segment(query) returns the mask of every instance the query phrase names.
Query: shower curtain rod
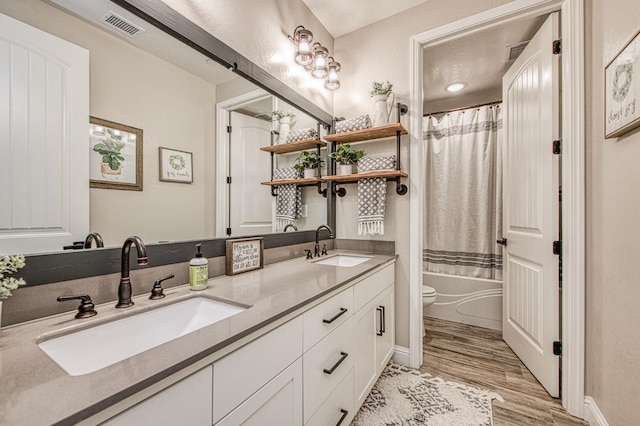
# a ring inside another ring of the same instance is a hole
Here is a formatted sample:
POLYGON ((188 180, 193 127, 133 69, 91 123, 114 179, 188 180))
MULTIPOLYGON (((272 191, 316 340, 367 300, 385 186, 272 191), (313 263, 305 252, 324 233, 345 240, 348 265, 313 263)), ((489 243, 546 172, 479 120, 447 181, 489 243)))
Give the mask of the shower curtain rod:
POLYGON ((492 102, 479 104, 477 105, 469 106, 461 108, 454 109, 446 111, 434 112, 423 114, 423 117, 426 116, 436 115, 449 113, 459 111, 487 106, 491 106, 496 105, 502 103, 502 101, 494 101, 492 102))

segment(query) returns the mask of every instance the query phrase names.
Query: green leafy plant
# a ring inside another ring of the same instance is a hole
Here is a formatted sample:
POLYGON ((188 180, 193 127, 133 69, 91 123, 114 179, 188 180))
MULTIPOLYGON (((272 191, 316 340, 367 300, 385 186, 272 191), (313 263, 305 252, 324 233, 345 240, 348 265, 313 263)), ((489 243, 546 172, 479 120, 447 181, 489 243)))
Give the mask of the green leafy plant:
POLYGON ((364 156, 364 150, 353 150, 349 144, 343 144, 339 146, 337 150, 329 154, 331 158, 335 160, 339 164, 344 165, 348 165, 355 164, 360 159, 364 156))
POLYGON ((290 118, 296 117, 294 113, 290 111, 286 111, 286 112, 280 109, 273 111, 271 114, 274 121, 278 121, 282 118, 287 117, 292 117, 290 118))
POLYGON ((21 254, 11 256, 7 255, 0 257, 0 300, 6 299, 12 295, 12 291, 16 290, 19 286, 27 284, 26 283, 23 278, 8 277, 13 274, 25 266, 25 257, 21 254))
POLYGON ((393 84, 388 81, 387 81, 383 83, 375 82, 376 81, 372 82, 372 89, 370 93, 371 96, 378 95, 387 95, 392 91, 393 85, 393 84))
POLYGON ((296 160, 296 162, 293 167, 297 170, 312 169, 318 168, 324 162, 316 152, 302 151, 296 160))
POLYGON ((111 129, 105 128, 105 136, 101 138, 99 143, 95 144, 92 149, 97 152, 102 156, 102 162, 109 165, 110 169, 115 171, 119 169, 124 158, 120 153, 125 144, 122 140, 123 136, 120 132, 116 132, 111 129))

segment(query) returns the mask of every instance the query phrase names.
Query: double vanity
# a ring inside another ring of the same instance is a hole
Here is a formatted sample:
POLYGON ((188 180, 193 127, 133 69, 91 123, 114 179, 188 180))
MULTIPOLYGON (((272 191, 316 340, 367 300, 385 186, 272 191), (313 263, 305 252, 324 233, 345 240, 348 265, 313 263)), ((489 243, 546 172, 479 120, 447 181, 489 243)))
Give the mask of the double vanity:
POLYGON ((269 265, 262 269, 234 276, 223 276, 210 279, 208 289, 198 292, 190 291, 187 285, 165 289, 166 298, 151 301, 148 294, 134 297, 135 305, 126 309, 116 309, 114 303, 97 306, 98 315, 79 320, 70 312, 6 328, 0 333, 0 387, 3 397, 0 401, 0 424, 94 424, 125 425, 148 424, 230 425, 241 424, 318 425, 349 424, 393 353, 394 347, 394 256, 337 251, 319 259, 297 258, 269 265))

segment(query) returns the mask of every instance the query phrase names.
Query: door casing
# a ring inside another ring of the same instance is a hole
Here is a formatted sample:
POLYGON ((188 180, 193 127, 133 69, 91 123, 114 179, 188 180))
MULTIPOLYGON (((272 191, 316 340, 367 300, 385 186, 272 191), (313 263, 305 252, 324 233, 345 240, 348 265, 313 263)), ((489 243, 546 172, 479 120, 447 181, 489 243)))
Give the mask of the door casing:
POLYGON ((421 163, 423 144, 421 139, 422 131, 422 86, 423 64, 422 52, 425 47, 434 46, 503 24, 533 17, 560 10, 561 14, 562 42, 561 73, 561 106, 562 112, 561 130, 563 141, 563 165, 561 175, 563 186, 562 232, 563 250, 563 294, 561 310, 563 348, 561 382, 563 407, 573 416, 584 418, 585 402, 584 390, 585 342, 585 166, 584 38, 584 0, 516 0, 506 4, 418 34, 410 38, 410 106, 409 110, 410 144, 411 171, 409 180, 410 190, 410 254, 410 277, 409 365, 418 368, 422 363, 422 250, 424 197, 421 191, 425 174, 424 167, 421 163))

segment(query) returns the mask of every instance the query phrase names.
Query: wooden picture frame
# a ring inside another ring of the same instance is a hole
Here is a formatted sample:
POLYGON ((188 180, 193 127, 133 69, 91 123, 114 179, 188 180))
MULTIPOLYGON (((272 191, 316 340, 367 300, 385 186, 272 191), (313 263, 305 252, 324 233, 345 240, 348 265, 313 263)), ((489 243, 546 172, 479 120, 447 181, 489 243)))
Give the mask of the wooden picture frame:
POLYGON ((90 135, 89 139, 90 147, 90 188, 96 188, 143 191, 143 130, 114 122, 90 116, 90 135))
POLYGON ((165 182, 185 183, 189 184, 193 183, 193 153, 164 147, 159 147, 159 180, 165 182))
POLYGON ((614 58, 605 68, 605 138, 613 138, 618 137, 639 126, 640 126, 640 30, 614 58))
POLYGON ((264 237, 255 237, 253 238, 247 238, 226 240, 226 275, 230 276, 258 269, 264 268, 264 237))

